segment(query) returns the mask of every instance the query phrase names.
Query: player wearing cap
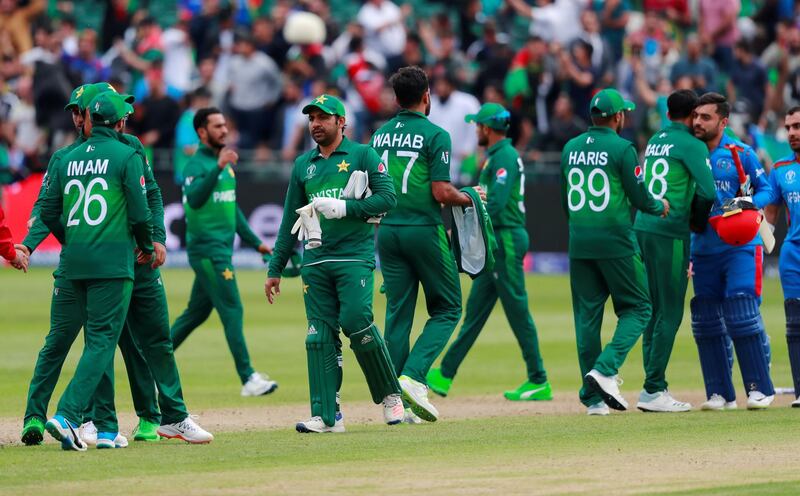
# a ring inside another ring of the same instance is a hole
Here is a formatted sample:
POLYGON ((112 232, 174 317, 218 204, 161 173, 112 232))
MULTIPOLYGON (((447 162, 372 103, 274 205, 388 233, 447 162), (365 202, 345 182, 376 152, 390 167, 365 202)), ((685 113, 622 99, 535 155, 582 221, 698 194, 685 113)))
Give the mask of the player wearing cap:
POLYGON ((498 244, 494 270, 481 275, 474 280, 467 303, 465 320, 457 337, 446 352, 439 369, 431 369, 427 376, 428 385, 435 393, 446 396, 459 366, 479 335, 499 298, 521 350, 526 365, 528 380, 515 390, 507 391, 503 395, 510 400, 552 400, 552 392, 540 354, 537 331, 529 309, 523 269, 523 260, 528 251, 529 239, 525 226, 525 208, 524 201, 525 185, 524 166, 516 150, 506 136, 510 121, 510 114, 501 104, 485 103, 478 113, 464 117, 467 122, 475 122, 479 145, 487 148, 487 158, 483 165, 479 180, 480 186, 486 191, 487 207, 498 244))
POLYGON ((212 309, 216 309, 224 328, 224 333, 242 385, 241 396, 257 396, 269 394, 278 388, 278 384, 266 375, 256 372, 252 366, 243 331, 243 310, 232 260, 234 237, 239 234, 243 242, 265 255, 271 251, 250 228, 236 200, 236 179, 233 166, 239 161, 236 152, 225 146, 228 131, 225 118, 219 109, 211 107, 198 110, 194 118, 194 126, 201 143, 196 153, 186 165, 184 172, 183 200, 186 217, 186 237, 187 253, 195 278, 187 308, 172 325, 171 334, 175 350, 198 327, 208 319, 212 309))
POLYGON ((317 97, 301 110, 308 115, 309 132, 318 146, 296 158, 287 192, 283 216, 265 284, 265 292, 270 304, 280 292, 281 274, 297 241, 295 225, 302 231, 301 239, 306 240, 301 272, 304 300, 308 324, 306 340, 311 411, 311 418, 296 424, 297 431, 302 433, 345 432, 339 394, 342 381, 342 359, 339 329, 349 338, 351 348, 365 376, 374 403, 383 403, 385 421, 389 424, 401 423, 404 414, 398 381, 384 341, 375 323, 373 314, 374 228, 367 220, 385 213, 396 205, 395 191, 384 164, 370 147, 353 142, 344 137, 345 107, 337 97, 324 94, 317 97), (357 177, 367 178, 370 194, 360 187, 355 195, 349 194, 357 177), (314 235, 306 230, 314 227, 314 235))
POLYGON ((590 100, 590 112, 593 125, 584 133, 569 141, 562 152, 562 203, 568 218, 569 231, 570 278, 579 362, 584 383, 580 391, 580 401, 587 406, 589 415, 608 415, 608 407, 624 411, 628 405, 618 389, 618 370, 650 320, 651 308, 645 268, 632 226, 630 206, 650 214, 667 216, 670 204, 664 199, 656 200, 647 191, 634 144, 618 136, 625 120, 625 112, 635 109, 634 103, 625 100, 616 89, 608 88, 599 92, 590 100), (610 295, 618 321, 612 340, 602 349, 600 333, 605 303, 610 295))
POLYGON ((657 199, 665 198, 670 203, 670 216, 664 217, 637 211, 634 227, 647 271, 653 314, 642 338, 643 359, 646 378, 637 405, 640 410, 652 412, 679 412, 691 410, 691 404, 675 400, 667 389, 666 370, 677 332, 683 317, 685 297, 688 281, 689 252, 690 246, 689 227, 693 206, 698 217, 706 219, 716 194, 706 146, 692 134, 691 128, 693 113, 698 101, 697 95, 691 90, 678 90, 667 98, 668 115, 671 123, 653 135, 647 145, 642 166, 644 182, 650 194, 657 199))
POLYGON ((723 220, 723 205, 742 193, 758 208, 766 206, 773 199, 773 191, 754 151, 748 146, 724 133, 731 107, 724 96, 714 93, 702 94, 694 112, 693 125, 694 135, 707 144, 717 191, 708 224, 702 232, 692 234, 691 255, 694 274, 692 281, 695 295, 690 304, 692 317, 692 329, 697 346, 708 400, 700 407, 705 410, 719 410, 736 408, 736 395, 732 380, 732 355, 728 344, 732 339, 748 398, 747 405, 749 409, 766 409, 774 398, 774 389, 769 373, 769 344, 760 313, 763 248, 761 239, 754 229, 748 239, 736 240, 738 247, 724 242, 712 224, 723 220), (742 186, 737 169, 739 161, 749 184, 742 186))

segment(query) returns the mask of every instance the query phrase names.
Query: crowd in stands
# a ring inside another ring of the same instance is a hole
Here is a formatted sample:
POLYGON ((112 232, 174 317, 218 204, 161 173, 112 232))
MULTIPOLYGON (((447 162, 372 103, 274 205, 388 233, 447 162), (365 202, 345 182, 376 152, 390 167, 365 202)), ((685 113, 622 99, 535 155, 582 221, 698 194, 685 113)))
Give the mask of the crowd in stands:
POLYGON ((510 107, 512 114, 511 138, 528 162, 554 162, 565 142, 585 129, 588 121, 588 103, 596 90, 612 85, 637 104, 624 133, 640 145, 666 121, 666 95, 677 88, 724 92, 735 102, 731 125, 737 134, 769 155, 782 146, 782 111, 800 101, 800 18, 792 0, 336 0, 0 0, 0 184, 46 168, 49 153, 75 138, 70 116, 63 108, 73 86, 105 80, 137 99, 127 127, 151 150, 170 150, 160 163, 173 168, 179 182, 182 166, 198 144, 191 120, 196 109, 212 104, 224 109, 233 125, 236 145, 255 165, 292 160, 312 145, 300 109, 311 96, 326 92, 343 96, 348 110, 348 135, 361 142, 397 111, 387 79, 400 66, 422 65, 432 78, 432 121, 448 130, 453 138, 453 176, 466 182, 474 176, 479 158, 474 131, 462 117, 477 110, 481 102, 494 101, 510 107), (286 41, 282 28, 295 10, 312 11, 326 23, 325 42, 296 46, 286 41))

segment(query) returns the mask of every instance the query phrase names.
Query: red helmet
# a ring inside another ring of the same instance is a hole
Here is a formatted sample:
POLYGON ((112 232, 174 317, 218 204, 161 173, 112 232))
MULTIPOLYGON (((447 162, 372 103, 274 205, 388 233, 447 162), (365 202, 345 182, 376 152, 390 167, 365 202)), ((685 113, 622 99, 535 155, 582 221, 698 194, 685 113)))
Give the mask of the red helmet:
POLYGON ((723 206, 723 214, 709 218, 709 222, 723 241, 731 245, 738 246, 745 245, 751 242, 756 236, 763 218, 761 213, 752 202, 739 198, 734 198, 726 202, 723 206))

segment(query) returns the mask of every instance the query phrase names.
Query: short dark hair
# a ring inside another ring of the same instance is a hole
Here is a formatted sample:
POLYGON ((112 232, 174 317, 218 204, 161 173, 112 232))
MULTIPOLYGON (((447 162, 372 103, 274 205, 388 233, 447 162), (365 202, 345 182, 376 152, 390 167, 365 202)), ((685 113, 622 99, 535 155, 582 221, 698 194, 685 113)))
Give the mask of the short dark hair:
POLYGON ((800 105, 796 105, 791 107, 787 110, 786 115, 787 116, 793 115, 799 112, 800 112, 800 105))
POLYGON ((716 106, 716 112, 720 117, 725 118, 729 117, 730 113, 730 104, 725 96, 714 92, 708 92, 701 96, 698 101, 697 106, 712 104, 716 106))
POLYGON ((667 106, 670 118, 674 120, 680 120, 685 119, 691 116, 698 103, 699 99, 695 92, 693 90, 685 89, 681 89, 670 94, 667 100, 667 106))
POLYGON ((389 81, 395 93, 399 105, 404 108, 408 108, 420 103, 425 92, 429 90, 429 83, 427 75, 424 70, 417 66, 407 66, 400 69, 390 77, 389 81))
POLYGON ((193 119, 193 125, 196 132, 199 128, 204 128, 207 126, 208 122, 210 116, 216 114, 222 114, 221 110, 215 107, 207 107, 198 110, 195 115, 193 119))

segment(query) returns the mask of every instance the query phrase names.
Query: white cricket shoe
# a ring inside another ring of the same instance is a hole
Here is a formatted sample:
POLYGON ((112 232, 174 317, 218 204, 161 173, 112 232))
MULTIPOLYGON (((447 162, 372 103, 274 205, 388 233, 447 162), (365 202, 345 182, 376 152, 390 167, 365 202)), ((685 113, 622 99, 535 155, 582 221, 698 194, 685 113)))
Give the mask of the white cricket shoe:
POLYGON ((407 401, 411 406, 412 411, 421 418, 429 422, 434 422, 438 419, 439 413, 437 409, 431 404, 428 398, 428 389, 427 385, 419 382, 407 376, 403 375, 398 380, 401 387, 403 399, 407 401))
POLYGON ((297 432, 302 433, 341 433, 345 432, 345 427, 343 421, 343 416, 341 412, 337 412, 335 418, 334 426, 327 426, 322 420, 321 416, 315 416, 306 421, 298 422, 296 425, 297 432))
POLYGON ((587 382, 603 399, 606 404, 611 408, 623 411, 628 408, 628 404, 619 390, 619 386, 622 382, 617 375, 613 376, 605 376, 593 368, 585 377, 587 382))
POLYGON ((674 399, 667 390, 655 392, 651 394, 643 390, 640 394, 639 400, 636 407, 643 412, 686 412, 691 410, 691 404, 674 399))
POLYGON ((157 431, 158 435, 164 438, 171 439, 179 439, 191 444, 208 444, 214 439, 213 435, 205 430, 196 423, 191 416, 187 416, 183 421, 177 423, 161 425, 157 431))
POLYGON ((405 411, 400 394, 389 394, 383 400, 383 410, 385 422, 389 425, 395 425, 401 423, 403 420, 405 411))
POLYGON ((701 406, 701 410, 708 411, 713 411, 732 410, 737 409, 737 405, 735 400, 728 402, 720 395, 715 393, 705 402, 701 406))
POLYGON ((91 445, 97 445, 98 433, 97 429, 93 423, 93 421, 89 421, 82 424, 79 429, 79 434, 81 438, 86 444, 91 445))
POLYGON ((406 408, 404 411, 403 424, 418 425, 423 423, 423 420, 416 415, 410 408, 406 408))
POLYGON ((587 415, 592 416, 606 416, 610 414, 610 410, 608 406, 605 402, 601 401, 601 402, 596 403, 587 407, 587 415))
POLYGON ((767 396, 759 391, 752 391, 748 394, 747 407, 748 410, 755 410, 764 409, 768 408, 774 399, 774 395, 767 396))
POLYGON ((800 408, 800 396, 798 396, 796 400, 791 403, 791 407, 796 408, 800 408))
POLYGON ((56 415, 48 420, 45 425, 45 429, 57 440, 61 442, 62 450, 86 451, 87 446, 80 437, 78 428, 73 425, 61 415, 56 415))
POLYGON ((95 444, 98 449, 105 449, 124 448, 128 447, 128 441, 126 437, 118 433, 98 433, 95 444))
POLYGON ((275 391, 278 387, 278 383, 270 379, 268 375, 255 372, 248 378, 246 383, 242 386, 241 395, 245 397, 252 396, 260 396, 269 394, 275 391))

